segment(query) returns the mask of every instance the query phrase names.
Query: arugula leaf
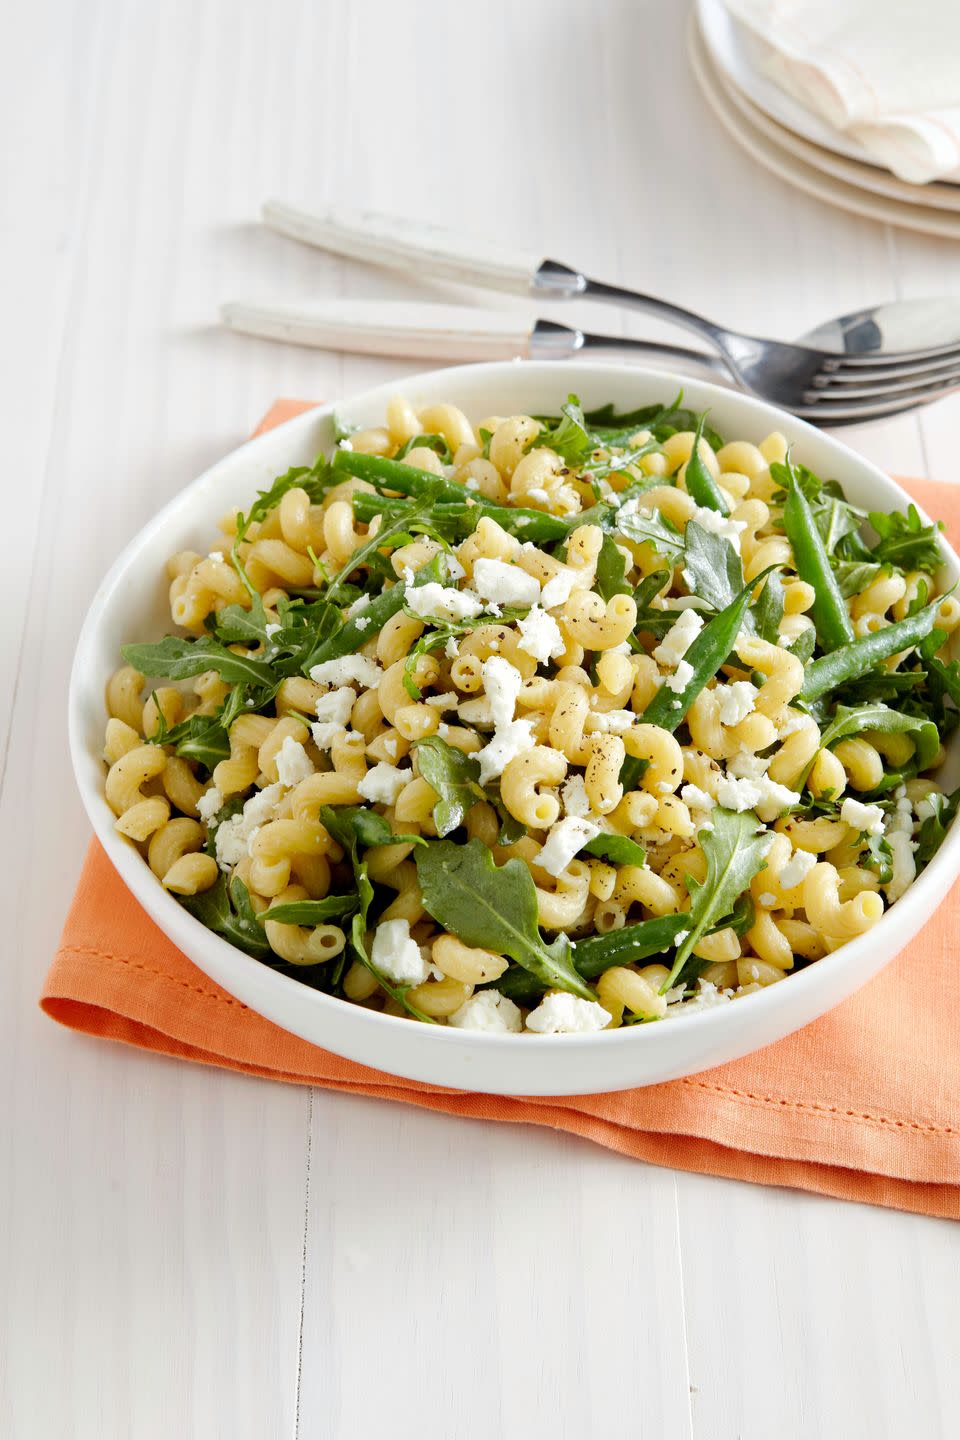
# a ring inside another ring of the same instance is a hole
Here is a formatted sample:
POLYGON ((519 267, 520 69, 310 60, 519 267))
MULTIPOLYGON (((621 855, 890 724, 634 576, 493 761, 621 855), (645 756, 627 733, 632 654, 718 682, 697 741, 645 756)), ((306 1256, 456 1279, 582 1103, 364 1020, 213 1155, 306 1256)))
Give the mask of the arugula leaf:
POLYGON ((756 603, 749 609, 745 618, 761 638, 773 644, 779 644, 779 629, 784 613, 784 590, 780 570, 775 570, 770 574, 756 603))
POLYGON ((841 596, 847 599, 859 594, 877 579, 885 569, 882 565, 867 561, 839 561, 833 566, 841 596))
POLYGON ((230 726, 240 713, 252 713, 265 707, 275 696, 277 685, 265 690, 251 690, 245 686, 235 686, 229 693, 221 709, 214 715, 193 714, 169 729, 158 706, 158 726, 149 743, 174 747, 177 756, 197 761, 211 771, 219 761, 229 757, 230 749, 228 732, 230 726))
POLYGON ((503 955, 517 962, 548 987, 564 990, 589 1000, 597 998, 574 969, 570 940, 563 934, 547 945, 539 931, 537 891, 533 878, 524 861, 514 858, 497 868, 489 849, 477 838, 464 845, 442 839, 417 852, 416 862, 425 908, 446 929, 460 937, 465 944, 503 955))
POLYGON ((242 520, 242 529, 245 533, 252 524, 261 522, 277 506, 288 491, 294 488, 303 488, 313 502, 319 501, 330 484, 330 467, 325 458, 320 456, 312 467, 303 466, 290 468, 285 474, 276 478, 267 490, 258 492, 258 497, 242 520))
POLYGON ((932 574, 944 563, 938 536, 943 527, 942 521, 924 525, 916 505, 910 504, 906 514, 898 512, 889 513, 870 511, 867 517, 880 542, 873 548, 873 558, 880 564, 891 564, 902 570, 922 570, 932 574))
POLYGON ((260 644, 267 645, 269 638, 266 632, 267 618, 262 599, 259 594, 249 609, 235 602, 216 612, 212 618, 214 632, 219 640, 227 645, 241 643, 252 645, 260 644))
MULTIPOLYGON (((306 654, 301 654, 297 662, 298 668, 306 675, 315 665, 355 652, 381 630, 390 618, 404 607, 405 599, 405 585, 395 584, 374 597, 369 604, 351 620, 344 622, 335 605, 329 607, 334 618, 316 636, 316 641, 306 654)), ((433 581, 441 581, 447 576, 443 556, 437 555, 416 573, 413 583, 415 587, 433 581)), ((284 639, 284 635, 274 637, 275 642, 284 639)))
POLYGON ((643 847, 628 837, 620 834, 602 833, 583 846, 583 851, 595 857, 614 865, 625 865, 644 866, 646 859, 646 852, 643 847))
POLYGON ((596 566, 595 588, 604 600, 608 600, 615 595, 632 593, 632 586, 625 580, 626 568, 626 560, 611 535, 605 534, 596 566))
POLYGON ((936 725, 928 719, 895 711, 880 702, 854 707, 838 705, 828 726, 821 735, 820 748, 827 748, 850 736, 860 735, 865 731, 877 731, 883 733, 906 733, 912 737, 915 749, 915 764, 919 771, 927 769, 939 752, 940 738, 936 725))
POLYGON ((632 503, 628 502, 617 511, 613 521, 615 530, 631 542, 639 544, 649 543, 654 550, 663 555, 675 565, 684 557, 684 539, 680 532, 662 512, 641 507, 634 508, 632 503))
POLYGON ((385 518, 377 533, 354 551, 327 590, 326 597, 329 602, 342 590, 350 575, 363 566, 369 564, 372 558, 379 555, 383 548, 389 544, 395 549, 416 531, 417 526, 429 520, 436 496, 428 493, 395 518, 385 518))
POLYGON ((433 818, 438 836, 442 838, 460 826, 469 810, 480 800, 485 799, 485 794, 479 783, 480 766, 477 761, 436 735, 419 741, 415 746, 420 774, 440 797, 433 809, 433 818))
MULTIPOLYGON (((618 414, 612 403, 585 414, 585 421, 597 441, 605 446, 628 440, 635 432, 647 429, 660 444, 678 431, 695 431, 701 418, 700 413, 681 406, 683 395, 682 389, 671 404, 655 404, 618 414)), ((714 450, 721 448, 724 442, 718 433, 704 423, 702 434, 714 450)))
POLYGON ((427 841, 419 835, 394 833, 386 819, 375 811, 362 806, 322 806, 320 810, 320 820, 331 836, 348 850, 365 849, 386 845, 408 843, 426 845, 427 841))
POLYGON ((270 665, 263 661, 228 649, 213 638, 204 636, 197 639, 183 639, 172 635, 155 644, 129 644, 121 647, 121 653, 128 663, 152 678, 186 679, 210 670, 216 671, 222 679, 231 684, 275 685, 276 678, 270 665))
POLYGON ((864 854, 864 864, 866 868, 875 872, 881 885, 889 883, 893 874, 893 861, 892 848, 884 835, 871 834, 866 836, 867 845, 864 854))
POLYGON ((660 989, 663 994, 672 987, 694 949, 719 918, 731 913, 752 879, 764 866, 766 855, 773 838, 772 833, 761 830, 757 816, 751 812, 736 813, 717 806, 711 813, 712 830, 701 830, 697 837, 707 863, 707 875, 702 883, 688 876, 687 884, 691 894, 690 929, 677 951, 671 973, 660 989))
POLYGON ((915 858, 918 868, 922 868, 929 863, 946 837, 947 832, 953 822, 960 804, 960 790, 955 790, 951 795, 945 795, 933 791, 924 799, 933 812, 921 822, 917 837, 917 849, 915 858))
POLYGON ((272 953, 251 903, 247 888, 238 876, 229 879, 221 872, 212 888, 193 896, 176 896, 184 908, 209 929, 248 954, 262 960, 272 953))
POLYGON ((578 396, 570 394, 566 403, 561 408, 561 415, 555 424, 549 424, 537 434, 528 447, 528 451, 541 447, 547 447, 559 456, 570 468, 577 468, 589 455, 595 447, 586 426, 578 396))
POLYGON ((443 464, 450 464, 454 458, 449 445, 442 435, 436 434, 420 434, 407 441, 396 454, 393 458, 403 462, 411 450, 421 448, 426 448, 435 452, 443 464))
POLYGON ((814 654, 816 646, 816 631, 811 624, 799 632, 796 638, 788 645, 784 647, 805 665, 810 662, 814 654))
POLYGON ((257 916, 261 925, 268 921, 312 927, 352 914, 359 906, 359 897, 355 894, 329 895, 319 900, 309 899, 272 905, 257 916))
POLYGON ((731 604, 743 589, 744 581, 741 559, 730 540, 704 528, 693 519, 686 524, 684 539, 686 548, 683 577, 689 589, 707 602, 714 611, 721 611, 731 604))

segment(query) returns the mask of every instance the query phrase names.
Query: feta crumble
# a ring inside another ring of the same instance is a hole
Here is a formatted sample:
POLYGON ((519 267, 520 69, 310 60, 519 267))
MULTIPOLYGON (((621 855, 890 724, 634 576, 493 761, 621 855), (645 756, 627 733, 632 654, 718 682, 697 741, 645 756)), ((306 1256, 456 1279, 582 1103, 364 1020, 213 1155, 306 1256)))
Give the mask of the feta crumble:
POLYGON ((309 673, 312 680, 318 684, 332 686, 347 686, 353 681, 367 689, 376 687, 383 677, 384 672, 378 663, 360 654, 349 654, 314 665, 309 673))
POLYGON ((800 801, 800 794, 771 780, 765 774, 755 778, 726 776, 717 784, 717 802, 723 807, 739 813, 753 809, 762 821, 769 823, 776 819, 786 810, 800 801))
POLYGON ((565 603, 576 586, 577 580, 577 573, 569 567, 565 567, 550 577, 544 585, 540 602, 543 610, 550 610, 559 607, 565 603))
POLYGON ((523 678, 519 670, 503 657, 492 655, 482 663, 482 678, 492 720, 496 730, 506 727, 513 721, 516 702, 522 687, 523 678))
POLYGON ((371 959, 374 965, 389 979, 399 984, 417 985, 423 983, 429 974, 430 966, 424 958, 416 941, 411 937, 408 919, 393 919, 379 924, 374 933, 371 949, 371 959))
POLYGON ((496 732, 487 745, 475 754, 480 766, 479 782, 482 786, 502 775, 504 769, 511 759, 535 747, 536 743, 532 733, 534 721, 527 718, 513 721, 496 732))
POLYGON ((720 723, 726 727, 737 726, 755 709, 755 701, 760 691, 750 681, 736 681, 729 684, 720 684, 715 687, 714 694, 718 702, 720 723))
POLYGON ((882 834, 884 826, 884 813, 880 806, 863 803, 852 797, 846 797, 843 801, 840 812, 840 820, 851 827, 855 832, 876 835, 882 834))
POLYGON ((320 750, 329 751, 335 740, 344 734, 357 698, 357 692, 349 687, 342 687, 319 696, 315 708, 318 720, 311 725, 311 732, 315 743, 320 750))
POLYGON ((655 659, 665 666, 673 668, 677 666, 696 637, 703 627, 703 619, 696 610, 688 609, 681 612, 671 628, 652 652, 655 659))
POLYGON ((482 613, 483 607, 481 600, 470 592, 442 586, 437 582, 430 582, 418 587, 407 586, 404 601, 407 608, 420 618, 434 617, 454 621, 473 618, 482 613))
POLYGON ((386 762, 380 762, 369 770, 358 784, 357 788, 360 795, 372 803, 380 803, 388 806, 394 804, 401 791, 413 777, 412 767, 402 768, 396 767, 386 762))
POLYGON ((257 792, 246 801, 242 811, 217 826, 215 843, 217 860, 221 869, 226 871, 231 869, 249 854, 249 843, 261 826, 274 817, 284 787, 279 783, 274 783, 257 792))
POLYGON ((746 522, 733 519, 707 507, 697 507, 690 518, 705 530, 730 541, 737 553, 740 554, 740 537, 746 526, 746 522))
POLYGON ((600 826, 589 819, 574 815, 567 815, 552 826, 534 863, 556 878, 565 870, 580 850, 600 833, 600 826))
POLYGON ((561 797, 565 813, 569 816, 574 816, 582 819, 588 817, 591 813, 591 805, 585 789, 584 775, 574 774, 565 781, 561 788, 561 797))
POLYGON ((485 599, 507 606, 532 606, 540 600, 541 588, 538 580, 517 567, 499 560, 482 557, 474 563, 472 581, 474 590, 485 599))
POLYGON ((599 1002, 586 1000, 565 992, 553 992, 546 995, 537 1007, 528 1014, 525 1027, 530 1031, 541 1034, 576 1033, 588 1033, 602 1030, 610 1023, 611 1015, 599 1002))
POLYGON ((561 655, 566 647, 565 643, 556 620, 539 605, 534 604, 527 616, 517 621, 521 637, 518 648, 531 656, 541 664, 545 664, 550 660, 561 655))
POLYGON ((519 1032, 523 1028, 521 1011, 512 1000, 495 989, 485 989, 473 995, 449 1017, 447 1023, 455 1028, 491 1033, 519 1032))
MULTIPOLYGON (((677 694, 682 694, 694 675, 694 668, 687 660, 681 659, 677 664, 675 671, 665 679, 665 686, 677 694)), ((691 611, 686 613, 696 613, 691 611)))
POLYGON ((223 806, 224 800, 222 794, 215 785, 211 785, 209 789, 200 797, 197 803, 197 808, 201 819, 209 826, 211 821, 223 806))
POLYGON ((278 779, 284 787, 289 788, 298 784, 314 773, 314 767, 301 742, 289 735, 284 738, 283 743, 276 757, 278 779))
POLYGON ((782 868, 779 874, 778 880, 781 890, 785 891, 793 889, 802 883, 808 873, 813 869, 817 862, 816 854, 801 850, 795 850, 790 858, 782 868))

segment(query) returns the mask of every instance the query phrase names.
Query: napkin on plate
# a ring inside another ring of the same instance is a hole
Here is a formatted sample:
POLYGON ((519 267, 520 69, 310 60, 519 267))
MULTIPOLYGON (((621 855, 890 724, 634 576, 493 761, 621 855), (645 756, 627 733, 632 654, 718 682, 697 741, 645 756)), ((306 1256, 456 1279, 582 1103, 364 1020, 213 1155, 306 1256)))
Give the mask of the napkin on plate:
MULTIPOLYGON (((881 975, 831 1013, 775 1045, 725 1066, 667 1084, 602 1095, 528 1099, 457 1092, 389 1076, 323 1051, 275 1026, 223 991, 178 951, 141 909, 94 840, 40 999, 46 1013, 69 1028, 182 1059, 225 1067, 262 1077, 399 1101, 466 1117, 541 1125, 574 1133, 632 1157, 664 1166, 795 1188, 942 1217, 960 1218, 960 887, 956 887, 919 936, 881 975)), ((960 537, 960 487, 911 481, 908 488, 928 512, 943 517, 954 544, 960 537)), ((306 407, 281 401, 260 428, 280 423, 306 407)))
POLYGON ((763 43, 767 75, 834 128, 859 142, 872 160, 905 181, 920 184, 943 179, 960 180, 960 0, 915 0, 907 7, 899 0, 725 0, 729 13, 763 43))

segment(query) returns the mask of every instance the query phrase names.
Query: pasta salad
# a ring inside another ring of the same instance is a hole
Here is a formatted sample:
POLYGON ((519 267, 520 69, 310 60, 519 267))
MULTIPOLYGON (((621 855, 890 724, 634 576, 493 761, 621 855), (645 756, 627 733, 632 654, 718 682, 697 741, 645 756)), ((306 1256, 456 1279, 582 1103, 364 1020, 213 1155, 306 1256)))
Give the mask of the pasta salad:
POLYGON ((939 531, 917 513, 866 513, 789 455, 784 436, 726 440, 678 400, 617 415, 610 406, 586 414, 572 395, 557 416, 491 416, 474 425, 457 406, 389 402, 383 426, 339 435, 332 455, 278 477, 247 511, 225 517, 217 549, 176 553, 167 565, 173 633, 157 643, 130 643, 107 689, 106 799, 163 886, 205 925, 261 962, 343 1000, 418 1021, 487 1032, 572 1033, 654 1022, 749 995, 824 957, 877 923, 938 849, 959 803, 934 778, 960 706, 960 666, 944 654, 960 602, 938 591, 939 531))

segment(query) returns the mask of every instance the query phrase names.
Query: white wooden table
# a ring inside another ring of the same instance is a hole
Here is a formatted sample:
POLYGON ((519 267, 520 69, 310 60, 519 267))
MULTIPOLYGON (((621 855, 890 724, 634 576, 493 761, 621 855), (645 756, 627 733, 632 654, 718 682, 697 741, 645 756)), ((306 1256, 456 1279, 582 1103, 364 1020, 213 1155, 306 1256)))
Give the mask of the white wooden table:
MULTIPOLYGON (((0 1435, 10 1440, 284 1437, 557 1440, 562 1437, 944 1437, 957 1434, 958 1233, 950 1224, 649 1168, 564 1137, 449 1118, 177 1064, 58 1031, 34 1007, 87 840, 63 731, 66 676, 82 611, 104 567, 160 502, 244 436, 275 395, 341 396, 413 368, 249 342, 216 328, 217 301, 240 294, 386 295, 384 278, 304 250, 256 227, 257 203, 269 193, 403 211, 576 260, 600 276, 653 289, 743 327, 788 336, 859 303, 960 289, 956 249, 828 210, 755 169, 717 127, 695 90, 683 52, 684 5, 663 0, 492 0, 468 10, 443 0, 165 0, 39 0, 8 8, 0 57, 0 391, 5 529, 0 704, 3 924, 0 1015, 0 1435)), ((954 478, 960 401, 846 435, 855 447, 897 472, 954 478)))

